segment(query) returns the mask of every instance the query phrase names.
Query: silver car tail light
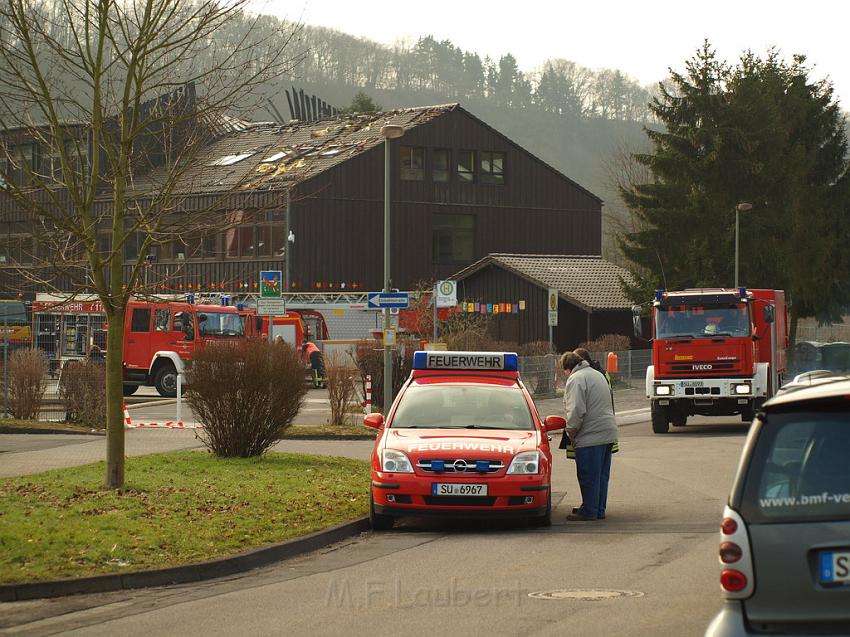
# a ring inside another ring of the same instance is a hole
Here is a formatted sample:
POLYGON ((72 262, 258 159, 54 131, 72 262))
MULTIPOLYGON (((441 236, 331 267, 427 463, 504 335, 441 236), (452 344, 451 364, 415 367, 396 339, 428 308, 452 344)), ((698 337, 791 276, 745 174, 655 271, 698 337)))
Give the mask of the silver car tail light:
POLYGON ((751 549, 747 529, 744 521, 739 514, 728 506, 724 508, 723 520, 721 524, 719 559, 721 566, 720 582, 725 599, 744 599, 750 597, 754 590, 754 574, 751 549))

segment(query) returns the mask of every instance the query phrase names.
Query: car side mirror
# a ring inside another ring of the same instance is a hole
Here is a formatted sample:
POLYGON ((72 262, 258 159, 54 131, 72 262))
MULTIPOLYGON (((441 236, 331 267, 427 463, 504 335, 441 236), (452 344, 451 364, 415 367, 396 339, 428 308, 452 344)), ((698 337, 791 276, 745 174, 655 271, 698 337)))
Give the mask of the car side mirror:
POLYGON ((775 320, 775 305, 766 305, 764 308, 764 323, 773 323, 775 320))
POLYGON ((549 415, 544 420, 544 430, 548 432, 565 428, 567 423, 564 417, 555 415, 549 415))
POLYGON ((384 419, 382 414, 378 413, 372 413, 364 416, 363 423, 365 426, 370 427, 375 429, 379 429, 383 427, 384 419))
POLYGON ((636 305, 632 307, 633 330, 635 337, 642 338, 642 328, 641 317, 642 311, 641 307, 636 305))

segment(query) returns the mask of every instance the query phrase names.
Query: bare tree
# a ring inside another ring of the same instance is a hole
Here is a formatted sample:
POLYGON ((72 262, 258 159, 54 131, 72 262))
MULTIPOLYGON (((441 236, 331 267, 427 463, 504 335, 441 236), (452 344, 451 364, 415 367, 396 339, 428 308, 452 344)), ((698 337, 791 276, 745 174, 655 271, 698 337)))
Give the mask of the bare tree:
POLYGON ((127 302, 138 291, 145 262, 152 246, 206 231, 214 210, 227 208, 228 193, 218 193, 221 204, 188 213, 187 184, 199 178, 196 160, 205 145, 244 109, 250 109, 253 90, 262 83, 290 72, 302 56, 291 53, 298 26, 246 14, 247 0, 0 0, 0 123, 6 143, 0 174, 6 183, 1 197, 10 199, 24 229, 35 237, 31 265, 19 271, 45 291, 92 291, 102 301, 109 327, 106 354, 107 427, 107 487, 120 488, 124 482, 124 434, 122 412, 122 329, 127 302), (125 246, 136 239, 129 274, 124 271, 125 246))

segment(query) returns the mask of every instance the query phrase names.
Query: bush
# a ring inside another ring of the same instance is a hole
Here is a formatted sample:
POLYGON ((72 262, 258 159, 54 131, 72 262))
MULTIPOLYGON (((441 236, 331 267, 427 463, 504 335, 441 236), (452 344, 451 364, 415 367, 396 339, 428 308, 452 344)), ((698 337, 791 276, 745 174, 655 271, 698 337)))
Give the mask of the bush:
POLYGON ((97 429, 104 429, 106 424, 106 403, 105 368, 102 362, 91 360, 82 361, 68 361, 61 370, 58 392, 60 401, 64 403, 66 414, 66 422, 78 422, 97 429))
POLYGON ((203 442, 217 457, 251 457, 263 454, 292 422, 300 410, 307 390, 304 382, 305 370, 299 355, 289 344, 282 342, 271 343, 260 339, 249 341, 236 347, 214 346, 205 347, 196 352, 186 371, 186 400, 204 427, 200 435, 203 442))
POLYGON ((8 397, 10 413, 13 418, 25 420, 36 419, 40 411, 42 401, 46 388, 47 362, 38 350, 20 349, 11 354, 8 364, 8 397))
POLYGON ((356 385, 355 376, 358 372, 350 366, 350 358, 347 353, 338 350, 331 352, 326 369, 326 377, 329 396, 331 415, 331 424, 340 426, 346 424, 348 418, 347 407, 355 400, 356 392, 356 385))
POLYGON ((604 334, 593 340, 582 343, 578 346, 584 348, 591 352, 600 352, 623 351, 631 349, 631 340, 628 336, 613 334, 604 334))
POLYGON ((517 346, 517 353, 521 356, 544 356, 555 353, 554 346, 548 341, 534 341, 517 346))

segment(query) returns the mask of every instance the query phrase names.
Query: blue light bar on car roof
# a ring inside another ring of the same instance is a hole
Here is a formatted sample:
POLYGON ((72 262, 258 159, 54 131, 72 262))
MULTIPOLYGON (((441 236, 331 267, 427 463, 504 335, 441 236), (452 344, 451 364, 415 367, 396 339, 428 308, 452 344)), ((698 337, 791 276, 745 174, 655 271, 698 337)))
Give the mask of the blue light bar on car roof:
POLYGON ((518 371, 517 353, 469 352, 422 351, 416 351, 413 358, 413 370, 472 370, 495 371, 518 371))

